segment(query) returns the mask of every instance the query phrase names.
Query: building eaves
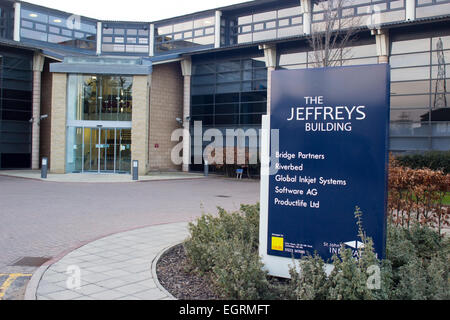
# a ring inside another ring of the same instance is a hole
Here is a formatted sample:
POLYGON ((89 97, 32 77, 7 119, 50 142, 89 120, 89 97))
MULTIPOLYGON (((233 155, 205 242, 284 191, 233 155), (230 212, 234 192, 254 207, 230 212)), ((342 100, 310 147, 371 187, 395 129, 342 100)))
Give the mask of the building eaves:
POLYGON ((0 45, 16 48, 21 49, 27 50, 35 52, 41 52, 42 50, 33 46, 26 45, 20 42, 15 41, 6 39, 0 39, 0 45))

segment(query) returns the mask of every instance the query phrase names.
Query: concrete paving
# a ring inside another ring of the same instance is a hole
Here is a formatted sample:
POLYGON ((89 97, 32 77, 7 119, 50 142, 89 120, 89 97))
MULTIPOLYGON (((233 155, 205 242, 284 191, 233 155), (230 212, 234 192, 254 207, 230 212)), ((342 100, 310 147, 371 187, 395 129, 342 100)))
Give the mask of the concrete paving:
POLYGON ((28 286, 25 299, 30 300, 160 300, 175 299, 159 283, 156 276, 156 265, 158 258, 165 250, 185 240, 188 236, 187 223, 177 223, 144 228, 117 234, 95 241, 72 251, 59 260, 54 260, 39 269, 33 276, 28 286))
POLYGON ((79 247, 106 236, 146 227, 193 221, 203 213, 216 214, 218 205, 229 211, 238 210, 241 204, 254 204, 259 201, 259 181, 229 179, 213 177, 198 179, 156 180, 139 183, 82 183, 41 181, 36 179, 24 179, 0 175, 0 272, 0 286, 7 283, 5 295, 0 300, 21 300, 29 279, 28 275, 37 273, 39 265, 16 264, 20 260, 31 257, 56 259, 69 249, 79 247), (15 282, 8 283, 7 278, 14 278, 15 282))
POLYGON ((0 175, 19 178, 31 179, 52 182, 79 183, 133 183, 147 181, 162 181, 173 180, 196 179, 206 178, 202 175, 193 173, 173 172, 150 173, 149 175, 139 176, 139 181, 133 181, 131 175, 127 174, 97 174, 93 173, 81 174, 48 174, 46 179, 41 179, 41 172, 37 170, 11 170, 7 171, 0 171, 0 175))

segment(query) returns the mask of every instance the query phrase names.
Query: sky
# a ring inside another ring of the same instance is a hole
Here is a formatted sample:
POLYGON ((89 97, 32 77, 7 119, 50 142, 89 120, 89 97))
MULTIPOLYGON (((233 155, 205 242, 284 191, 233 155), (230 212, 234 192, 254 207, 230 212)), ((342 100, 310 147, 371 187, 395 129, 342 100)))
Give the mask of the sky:
POLYGON ((191 1, 173 0, 24 0, 28 2, 64 11, 75 14, 102 20, 139 21, 151 22, 183 15, 196 12, 245 2, 249 0, 195 0, 191 1))

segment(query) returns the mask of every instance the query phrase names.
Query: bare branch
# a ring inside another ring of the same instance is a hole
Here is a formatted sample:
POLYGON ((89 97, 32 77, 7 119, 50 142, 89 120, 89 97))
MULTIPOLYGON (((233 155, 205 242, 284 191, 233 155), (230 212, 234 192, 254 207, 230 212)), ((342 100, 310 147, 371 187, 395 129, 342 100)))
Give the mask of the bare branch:
POLYGON ((320 23, 316 23, 312 28, 312 33, 309 42, 313 51, 314 63, 316 67, 323 67, 339 65, 342 59, 348 59, 351 51, 350 47, 356 37, 357 31, 357 27, 360 25, 361 19, 357 17, 347 17, 343 18, 342 13, 346 5, 351 0, 327 0, 315 5, 320 7, 318 11, 324 15, 324 21, 320 23))

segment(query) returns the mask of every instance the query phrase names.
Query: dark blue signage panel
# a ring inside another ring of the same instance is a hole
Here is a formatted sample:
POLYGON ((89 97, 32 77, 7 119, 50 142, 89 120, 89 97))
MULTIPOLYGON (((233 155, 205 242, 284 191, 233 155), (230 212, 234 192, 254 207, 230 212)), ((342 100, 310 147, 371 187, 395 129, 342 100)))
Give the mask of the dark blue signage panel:
MULTIPOLYGON (((317 253, 325 259, 330 259, 343 245, 356 251, 361 245, 355 217, 355 207, 361 207, 363 226, 367 236, 372 238, 379 258, 384 258, 386 233, 388 137, 390 91, 389 66, 384 64, 363 66, 298 70, 280 70, 272 73, 271 130, 279 129, 279 147, 271 161, 277 170, 276 174, 271 173, 269 186, 268 239, 268 254, 288 258, 317 253)), ((271 147, 276 149, 276 143, 272 139, 271 147)))

